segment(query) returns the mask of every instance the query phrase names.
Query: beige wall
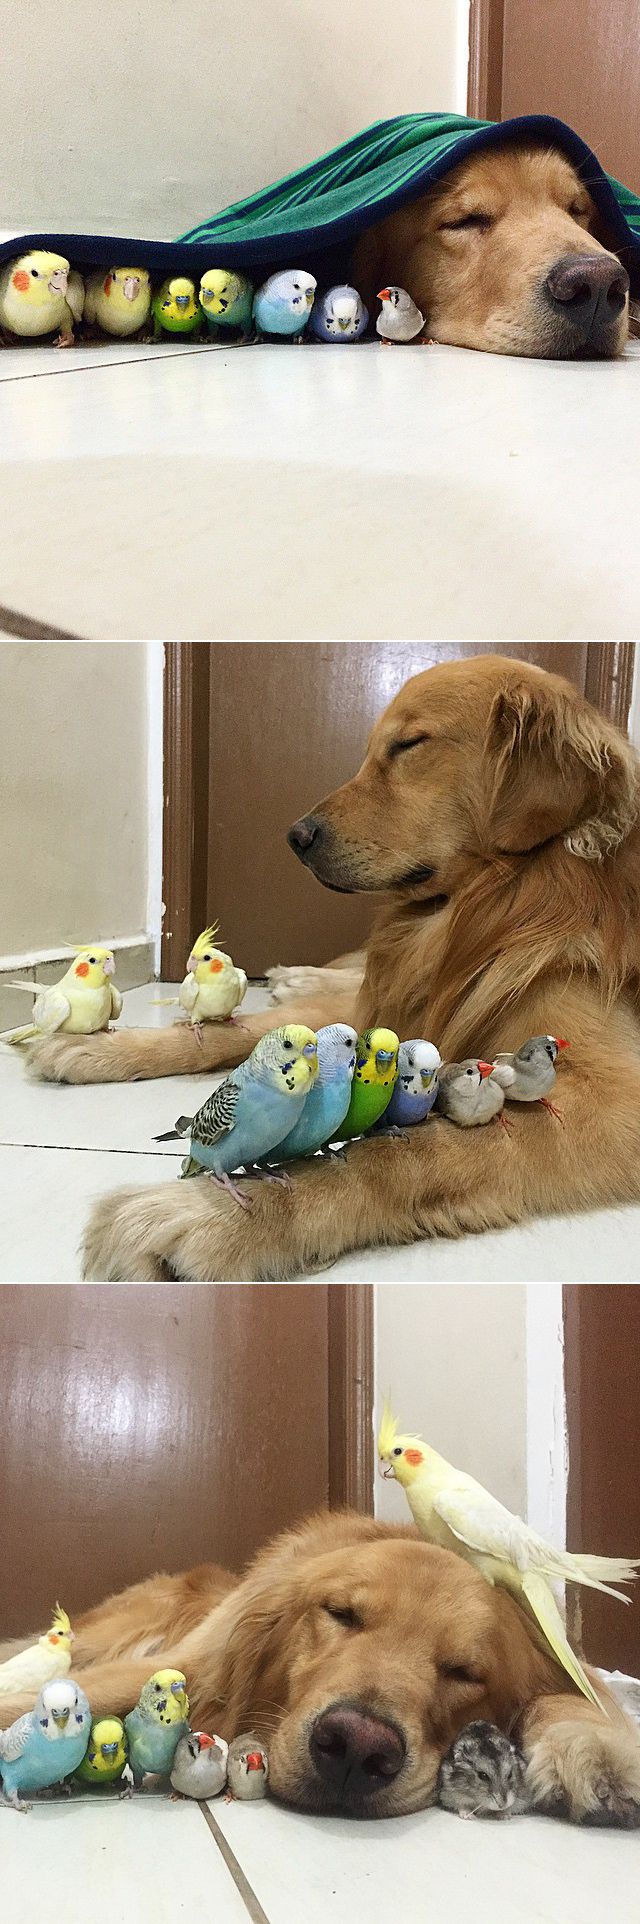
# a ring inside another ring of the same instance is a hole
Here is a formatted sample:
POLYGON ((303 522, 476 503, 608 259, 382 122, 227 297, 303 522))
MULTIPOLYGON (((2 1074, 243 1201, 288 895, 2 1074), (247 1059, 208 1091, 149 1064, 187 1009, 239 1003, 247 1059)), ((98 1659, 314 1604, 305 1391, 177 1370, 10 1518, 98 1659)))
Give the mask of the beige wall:
POLYGON ((172 237, 202 218, 301 165, 377 118, 423 110, 464 110, 464 69, 468 0, 326 0, 169 0, 110 0, 102 7, 73 0, 55 8, 49 0, 29 0, 29 4, 4 8, 2 35, 3 109, 0 118, 1 223, 5 229, 49 227, 172 237))
POLYGON ((134 643, 47 643, 3 642, 0 646, 0 760, 2 799, 0 814, 0 958, 108 936, 132 936, 147 926, 147 646, 134 643))

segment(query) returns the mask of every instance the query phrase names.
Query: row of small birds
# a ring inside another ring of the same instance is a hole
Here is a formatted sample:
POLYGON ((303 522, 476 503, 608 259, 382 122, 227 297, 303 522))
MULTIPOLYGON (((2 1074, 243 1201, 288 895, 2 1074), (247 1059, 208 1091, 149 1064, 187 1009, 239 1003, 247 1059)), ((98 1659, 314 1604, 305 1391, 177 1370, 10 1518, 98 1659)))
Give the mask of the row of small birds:
MULTIPOLYGON (((86 1693, 70 1676, 55 1675, 42 1685, 33 1708, 0 1734, 0 1778, 3 1802, 19 1810, 27 1809, 30 1795, 65 1783, 98 1789, 120 1784, 123 1796, 142 1786, 147 1776, 169 1779, 175 1795, 207 1800, 226 1789, 229 1795, 248 1802, 265 1796, 269 1771, 267 1751, 255 1735, 245 1732, 228 1745, 221 1737, 191 1730, 188 1720, 189 1706, 185 1675, 174 1669, 159 1670, 145 1683, 136 1706, 123 1720, 109 1714, 93 1721, 86 1693)), ((3 1668, 10 1672, 18 1663, 21 1685, 24 1689, 24 1659, 36 1658, 49 1639, 42 1638, 39 1645, 3 1668)), ((15 1673, 11 1687, 17 1688, 15 1673)))
MULTIPOLYGON (((367 329, 369 314, 356 289, 343 283, 318 294, 316 278, 300 269, 275 272, 256 290, 245 274, 216 267, 204 272, 198 286, 188 275, 170 275, 154 290, 147 269, 122 266, 94 272, 86 278, 61 255, 36 248, 0 269, 0 327, 6 340, 54 337, 56 346, 72 346, 77 328, 119 338, 168 336, 191 339, 209 335, 213 340, 279 338, 301 341, 308 326, 317 340, 333 343, 357 342, 367 329)), ((389 285, 377 295, 381 305, 375 330, 384 341, 413 341, 424 329, 425 319, 404 289, 389 285)))

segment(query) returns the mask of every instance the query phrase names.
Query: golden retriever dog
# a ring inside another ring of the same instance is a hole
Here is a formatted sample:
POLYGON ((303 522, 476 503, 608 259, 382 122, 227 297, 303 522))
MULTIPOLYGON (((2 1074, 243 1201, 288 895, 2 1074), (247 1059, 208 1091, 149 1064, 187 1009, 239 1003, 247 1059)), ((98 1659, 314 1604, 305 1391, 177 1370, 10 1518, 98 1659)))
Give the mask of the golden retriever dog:
POLYGON ((34 1044, 34 1067, 46 1078, 80 1082, 160 1076, 228 1067, 248 1054, 260 1035, 289 1018, 317 1026, 336 1020, 392 1025, 401 1037, 428 1036, 450 1062, 517 1049, 529 1036, 551 1033, 570 1040, 557 1079, 561 1121, 539 1105, 511 1105, 509 1133, 496 1126, 463 1130, 435 1115, 405 1139, 365 1138, 348 1145, 343 1161, 324 1157, 289 1165, 292 1186, 246 1183, 252 1207, 244 1211, 205 1176, 105 1197, 94 1210, 86 1241, 86 1274, 112 1280, 255 1280, 291 1278, 330 1264, 346 1250, 508 1226, 535 1215, 598 1208, 640 1199, 640 783, 637 757, 626 739, 564 680, 518 660, 482 655, 436 666, 406 683, 375 727, 361 769, 289 831, 294 851, 322 884, 336 890, 381 892, 386 900, 368 947, 363 981, 350 970, 319 971, 314 994, 242 1019, 242 1026, 205 1027, 202 1047, 187 1026, 51 1039, 34 1044))
POLYGON ((466 158, 428 193, 391 214, 363 234, 354 253, 352 275, 371 313, 376 313, 375 296, 387 281, 405 287, 426 317, 426 333, 439 342, 500 353, 557 358, 585 355, 612 357, 623 351, 629 327, 629 280, 625 269, 609 247, 594 203, 574 167, 557 149, 515 145, 466 158))
MULTIPOLYGON (((319 1515, 277 1539, 260 1554, 241 1580, 211 1565, 175 1576, 154 1576, 75 1619, 73 1674, 88 1694, 94 1715, 128 1712, 151 1672, 169 1663, 187 1674, 192 1724, 231 1739, 245 1729, 254 1732, 269 1748, 271 1791, 287 1804, 320 1813, 339 1812, 355 1817, 398 1816, 432 1804, 440 1761, 463 1726, 478 1717, 495 1723, 522 1746, 527 1762, 527 1786, 532 1806, 580 1822, 633 1826, 640 1824, 640 1737, 598 1682, 606 1713, 573 1692, 517 1603, 459 1557, 421 1541, 411 1527, 389 1526, 346 1512, 319 1515)), ((0 1702, 0 1720, 5 1727, 33 1702, 27 1696, 0 1702)))

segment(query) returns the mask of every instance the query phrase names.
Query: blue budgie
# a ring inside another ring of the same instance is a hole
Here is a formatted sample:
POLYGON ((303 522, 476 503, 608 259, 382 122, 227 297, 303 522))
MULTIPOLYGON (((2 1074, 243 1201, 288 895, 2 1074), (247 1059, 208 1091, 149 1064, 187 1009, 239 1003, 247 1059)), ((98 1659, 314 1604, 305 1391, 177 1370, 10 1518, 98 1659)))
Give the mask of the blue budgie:
POLYGON ((365 331, 368 324, 368 312, 355 288, 345 284, 331 288, 315 301, 310 322, 311 332, 320 340, 325 342, 348 343, 358 340, 365 331))
POLYGON ((189 1701, 184 1673, 171 1669, 164 1669, 155 1673, 143 1687, 137 1705, 123 1720, 129 1749, 128 1760, 135 1786, 140 1786, 146 1774, 169 1776, 179 1740, 188 1732, 189 1701))
POLYGON ((317 282, 312 275, 300 270, 293 270, 276 273, 270 276, 257 291, 253 304, 253 318, 258 336, 270 335, 301 339, 312 309, 317 282))
POLYGON ((435 1103, 438 1091, 438 1070, 441 1060, 438 1050, 429 1042, 419 1038, 401 1043, 398 1058, 398 1074, 389 1105, 381 1120, 381 1129, 409 1127, 424 1121, 435 1103))
POLYGON ((29 1794, 63 1782, 80 1764, 87 1749, 91 1726, 91 1715, 87 1696, 71 1678, 59 1678, 45 1684, 33 1708, 0 1734, 0 1775, 4 1801, 19 1810, 29 1809, 29 1804, 22 1801, 21 1792, 29 1794))
POLYGON ((354 1029, 338 1022, 320 1029, 317 1036, 318 1054, 318 1073, 312 1084, 301 1114, 290 1131, 271 1153, 270 1159, 277 1162, 295 1157, 311 1155, 340 1134, 339 1127, 349 1107, 352 1079, 355 1067, 357 1035, 354 1029))
POLYGON ((247 1198, 230 1179, 233 1172, 259 1163, 290 1131, 300 1115, 318 1070, 317 1037, 313 1031, 298 1024, 270 1030, 258 1043, 247 1060, 232 1071, 214 1091, 194 1117, 179 1117, 174 1129, 154 1139, 161 1141, 188 1134, 191 1138, 190 1154, 181 1167, 183 1177, 198 1175, 202 1169, 232 1194, 245 1209, 251 1207, 247 1198))

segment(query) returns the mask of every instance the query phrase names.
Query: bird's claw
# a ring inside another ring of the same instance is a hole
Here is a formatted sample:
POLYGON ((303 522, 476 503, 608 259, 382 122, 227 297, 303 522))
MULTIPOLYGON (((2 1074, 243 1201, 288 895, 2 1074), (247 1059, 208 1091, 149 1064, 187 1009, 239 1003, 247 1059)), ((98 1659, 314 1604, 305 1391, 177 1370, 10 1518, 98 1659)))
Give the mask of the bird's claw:
POLYGON ((208 1179, 227 1193, 246 1211, 250 1211, 252 1207, 251 1201, 231 1180, 228 1176, 218 1176, 212 1171, 206 1171, 208 1179))
POLYGON ((386 1137, 391 1139, 395 1138, 410 1141, 409 1132, 397 1125, 390 1124, 377 1129, 374 1133, 374 1137, 386 1137))
POLYGON ((548 1098, 542 1097, 539 1100, 544 1107, 564 1126, 564 1119, 562 1113, 548 1098))

